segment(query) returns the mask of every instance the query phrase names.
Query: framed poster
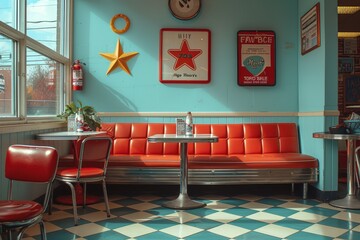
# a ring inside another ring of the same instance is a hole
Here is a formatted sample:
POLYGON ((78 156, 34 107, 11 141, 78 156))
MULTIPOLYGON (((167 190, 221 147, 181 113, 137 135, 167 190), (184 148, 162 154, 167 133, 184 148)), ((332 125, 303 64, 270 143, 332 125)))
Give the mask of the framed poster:
POLYGON ((275 33, 272 31, 239 31, 237 35, 238 51, 238 85, 243 86, 274 86, 276 82, 275 75, 275 33))
POLYGON ((313 7, 306 13, 302 16, 300 21, 301 27, 300 25, 301 33, 301 54, 303 55, 311 51, 320 46, 320 3, 318 3, 313 7))
POLYGON ((210 66, 210 59, 211 53, 210 49, 211 41, 211 32, 207 29, 185 29, 165 28, 160 30, 160 47, 159 60, 160 69, 159 78, 161 83, 196 83, 205 84, 210 82, 211 71, 210 66))
POLYGON ((360 104, 360 75, 344 75, 343 81, 344 87, 344 102, 345 108, 359 108, 360 104))

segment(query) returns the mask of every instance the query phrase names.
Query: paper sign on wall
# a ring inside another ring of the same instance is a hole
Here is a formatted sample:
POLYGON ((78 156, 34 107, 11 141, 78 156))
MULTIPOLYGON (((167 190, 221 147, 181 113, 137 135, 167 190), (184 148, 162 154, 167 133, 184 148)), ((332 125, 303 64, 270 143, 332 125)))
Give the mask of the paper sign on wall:
POLYGON ((275 85, 275 33, 272 31, 238 31, 238 84, 241 86, 271 86, 275 85))

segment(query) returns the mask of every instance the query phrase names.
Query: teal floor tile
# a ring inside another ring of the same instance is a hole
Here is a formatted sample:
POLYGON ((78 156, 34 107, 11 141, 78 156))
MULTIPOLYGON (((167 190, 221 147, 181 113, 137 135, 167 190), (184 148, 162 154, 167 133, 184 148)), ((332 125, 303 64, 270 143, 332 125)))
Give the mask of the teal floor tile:
POLYGON ((298 230, 302 230, 311 226, 313 224, 311 223, 294 219, 290 218, 286 218, 281 220, 273 224, 275 224, 283 227, 292 228, 298 230))
POLYGON ((287 237, 287 240, 332 240, 334 239, 326 236, 323 236, 315 234, 313 234, 305 232, 299 232, 287 237))
POLYGON ((265 198, 255 201, 257 202, 270 205, 275 206, 281 205, 282 204, 286 202, 286 201, 276 199, 272 198, 265 198))
POLYGON ((272 207, 263 211, 265 212, 277 215, 284 217, 287 217, 293 214, 298 212, 298 211, 290 209, 288 209, 280 207, 272 207))
POLYGON ((202 232, 197 233, 190 236, 188 236, 184 239, 189 240, 228 240, 229 238, 223 236, 210 232, 206 231, 202 231, 202 232))
POLYGON ((128 237, 121 234, 117 232, 113 231, 107 231, 105 232, 104 232, 89 236, 85 237, 86 240, 124 240, 128 239, 128 237))
POLYGON ((245 234, 243 234, 233 239, 238 240, 281 240, 281 238, 279 238, 271 236, 256 232, 255 232, 252 231, 245 234))
POLYGON ((318 207, 312 207, 303 211, 306 212, 307 212, 316 214, 328 217, 332 216, 340 212, 341 211, 324 208, 318 207))

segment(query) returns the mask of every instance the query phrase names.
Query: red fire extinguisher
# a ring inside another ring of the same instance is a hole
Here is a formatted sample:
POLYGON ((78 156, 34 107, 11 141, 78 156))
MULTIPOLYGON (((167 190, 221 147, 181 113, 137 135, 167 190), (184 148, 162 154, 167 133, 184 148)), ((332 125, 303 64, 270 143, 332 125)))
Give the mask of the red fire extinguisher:
POLYGON ((75 61, 72 67, 72 88, 74 91, 78 91, 83 89, 83 85, 84 81, 83 76, 83 71, 81 63, 79 60, 75 60, 75 61))

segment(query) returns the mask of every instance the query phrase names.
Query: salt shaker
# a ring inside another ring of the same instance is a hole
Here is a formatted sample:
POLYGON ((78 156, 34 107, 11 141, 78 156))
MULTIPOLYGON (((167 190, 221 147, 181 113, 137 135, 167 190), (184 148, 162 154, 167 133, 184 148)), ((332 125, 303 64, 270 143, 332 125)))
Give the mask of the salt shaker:
POLYGON ((75 114, 76 130, 78 132, 83 132, 84 121, 84 117, 81 111, 81 109, 75 114))

